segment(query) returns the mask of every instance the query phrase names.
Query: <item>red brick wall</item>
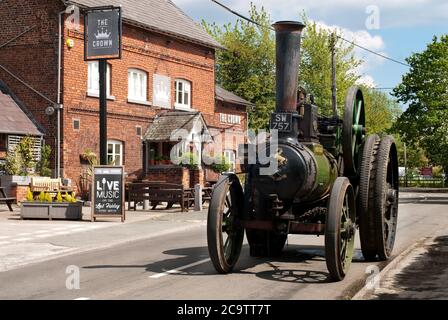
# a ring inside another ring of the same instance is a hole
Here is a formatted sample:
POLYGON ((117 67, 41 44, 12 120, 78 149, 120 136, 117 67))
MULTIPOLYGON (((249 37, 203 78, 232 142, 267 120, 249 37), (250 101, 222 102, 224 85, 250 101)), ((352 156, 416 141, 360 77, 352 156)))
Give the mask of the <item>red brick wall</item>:
MULTIPOLYGON (((167 110, 148 106, 128 103, 128 68, 136 68, 146 71, 148 75, 148 100, 152 102, 153 73, 170 76, 172 81, 171 88, 171 101, 174 106, 174 82, 176 78, 183 78, 192 82, 192 108, 212 116, 214 112, 214 55, 213 50, 162 36, 126 25, 123 31, 123 60, 109 60, 112 69, 111 78, 111 95, 115 97, 114 101, 108 101, 108 138, 124 142, 125 150, 124 163, 127 173, 131 174, 141 169, 142 165, 142 144, 140 138, 136 134, 136 126, 141 126, 144 133, 156 113, 167 110)), ((64 126, 63 157, 64 176, 77 180, 81 169, 78 156, 88 147, 98 153, 99 149, 98 99, 86 96, 88 76, 88 64, 83 61, 84 48, 83 43, 83 28, 77 32, 68 30, 64 31, 65 38, 74 39, 74 48, 64 47, 64 126), (72 123, 74 119, 79 119, 81 123, 80 130, 74 131, 72 123)))
POLYGON ((190 181, 191 179, 190 174, 190 170, 186 168, 180 167, 168 167, 164 168, 150 168, 143 180, 148 180, 151 182, 162 182, 178 184, 182 184, 186 188, 190 188, 190 181))
MULTIPOLYGON (((115 101, 108 101, 108 139, 123 141, 125 149, 124 162, 127 173, 133 174, 142 168, 142 150, 140 137, 136 135, 136 126, 141 126, 144 133, 156 113, 166 110, 127 102, 128 90, 127 72, 129 68, 137 68, 148 72, 148 100, 152 101, 153 73, 171 76, 171 100, 174 105, 174 80, 179 77, 192 82, 192 108, 202 112, 209 126, 220 128, 232 126, 220 124, 218 112, 241 114, 244 119, 239 129, 245 131, 246 123, 244 111, 233 106, 215 105, 214 85, 215 81, 214 65, 215 61, 214 50, 130 26, 124 24, 123 60, 111 60, 112 73, 111 80, 111 95, 115 96, 115 101)), ((57 85, 58 13, 66 8, 57 0, 3 0, 0 6, 0 43, 4 43, 22 32, 27 27, 37 26, 33 30, 1 49, 0 63, 6 67, 54 101, 57 97, 57 85)), ((88 64, 84 61, 82 18, 79 32, 64 28, 63 33, 62 102, 64 106, 62 121, 62 160, 63 176, 72 179, 74 186, 78 184, 81 171, 80 154, 89 148, 99 154, 99 127, 98 98, 87 97, 88 64), (70 50, 65 43, 68 38, 74 40, 74 47, 70 50), (74 119, 80 120, 80 130, 74 130, 73 124, 74 119)), ((44 111, 49 103, 0 70, 0 77, 24 103, 46 130, 46 142, 50 144, 55 154, 56 116, 47 117, 44 111)), ((54 158, 50 165, 54 167, 54 158)))
MULTIPOLYGON (((61 1, 49 0, 5 0, 0 3, 0 43, 3 44, 17 36, 29 27, 35 28, 1 49, 0 64, 5 67, 52 100, 56 102, 57 94, 57 54, 58 12, 65 9, 61 1)), ((46 142, 55 150, 56 116, 48 117, 44 111, 50 104, 2 70, 0 68, 0 78, 22 101, 33 114, 34 116, 47 130, 45 138, 46 142)), ((51 166, 55 165, 52 159, 51 166)))

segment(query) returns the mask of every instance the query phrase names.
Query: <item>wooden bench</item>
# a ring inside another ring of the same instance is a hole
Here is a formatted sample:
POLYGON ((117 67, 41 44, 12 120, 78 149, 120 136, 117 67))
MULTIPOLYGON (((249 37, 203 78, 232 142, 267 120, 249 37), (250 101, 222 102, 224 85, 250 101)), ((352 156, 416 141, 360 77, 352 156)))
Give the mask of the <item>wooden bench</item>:
POLYGON ((42 192, 50 192, 55 195, 59 192, 63 193, 67 193, 73 195, 73 190, 68 187, 64 186, 61 179, 53 179, 46 177, 31 177, 30 189, 34 197, 38 195, 42 192))
POLYGON ((130 183, 128 186, 128 210, 132 209, 136 210, 137 204, 146 200, 151 202, 152 209, 155 209, 160 202, 167 202, 167 209, 171 208, 173 204, 178 203, 180 204, 182 212, 188 211, 188 209, 194 201, 194 197, 192 193, 191 189, 185 189, 182 184, 159 183, 153 183, 144 182, 140 183, 130 183), (132 208, 132 201, 134 205, 132 208))
POLYGON ((0 203, 5 203, 8 207, 11 212, 13 212, 12 204, 16 202, 16 198, 12 197, 7 197, 4 191, 4 188, 2 187, 0 187, 0 203))

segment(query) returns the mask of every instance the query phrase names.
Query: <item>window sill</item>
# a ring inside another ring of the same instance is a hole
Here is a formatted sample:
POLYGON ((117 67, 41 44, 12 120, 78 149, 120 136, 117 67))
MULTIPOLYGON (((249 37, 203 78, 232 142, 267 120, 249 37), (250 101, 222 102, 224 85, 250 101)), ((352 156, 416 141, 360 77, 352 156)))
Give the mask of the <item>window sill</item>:
POLYGON ((135 104, 143 105, 148 106, 152 106, 152 102, 148 101, 139 100, 135 99, 128 98, 127 101, 128 103, 135 104))
POLYGON ((190 106, 184 105, 175 104, 174 107, 175 110, 187 111, 191 111, 193 110, 190 106))
MULTIPOLYGON (((87 97, 95 98, 99 98, 99 94, 98 93, 88 92, 87 93, 87 97)), ((115 101, 116 99, 116 97, 114 96, 107 96, 107 100, 115 101)))

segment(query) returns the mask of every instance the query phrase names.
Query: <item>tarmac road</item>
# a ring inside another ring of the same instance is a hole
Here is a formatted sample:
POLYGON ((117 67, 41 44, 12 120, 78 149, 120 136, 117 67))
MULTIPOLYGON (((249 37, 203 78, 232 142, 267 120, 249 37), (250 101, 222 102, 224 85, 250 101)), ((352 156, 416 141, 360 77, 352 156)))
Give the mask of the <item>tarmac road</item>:
MULTIPOLYGON (((217 275, 208 257, 205 227, 202 223, 188 230, 119 245, 106 249, 96 250, 62 257, 0 273, 0 299, 190 299, 349 299, 365 284, 366 270, 372 265, 383 267, 384 263, 364 263, 358 243, 354 262, 346 279, 342 282, 334 283, 329 282, 324 258, 323 237, 290 235, 288 244, 281 257, 274 260, 251 258, 245 245, 234 273, 226 275, 217 275), (72 283, 73 273, 66 273, 68 266, 76 266, 67 270, 72 271, 79 267, 80 289, 67 289, 72 283)), ((443 204, 417 204, 408 203, 400 205, 398 230, 394 257, 424 237, 430 237, 441 230, 448 230, 448 206, 443 204)))

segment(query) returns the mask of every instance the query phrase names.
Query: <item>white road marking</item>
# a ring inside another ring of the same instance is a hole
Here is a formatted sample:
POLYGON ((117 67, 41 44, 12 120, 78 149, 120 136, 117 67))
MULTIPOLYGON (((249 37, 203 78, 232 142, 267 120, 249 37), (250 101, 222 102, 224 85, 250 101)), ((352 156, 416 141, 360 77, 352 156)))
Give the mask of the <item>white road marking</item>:
POLYGON ((12 238, 10 236, 0 236, 0 239, 5 239, 12 238))
POLYGON ((183 270, 199 265, 204 263, 210 261, 210 258, 207 258, 184 266, 174 269, 161 273, 159 273, 148 277, 155 279, 160 278, 169 274, 173 274, 178 273, 183 270))
POLYGON ((0 241, 0 245, 6 245, 12 243, 9 241, 2 241, 1 243, 0 241))
POLYGON ((75 300, 90 300, 90 298, 86 297, 82 297, 74 299, 75 300))

